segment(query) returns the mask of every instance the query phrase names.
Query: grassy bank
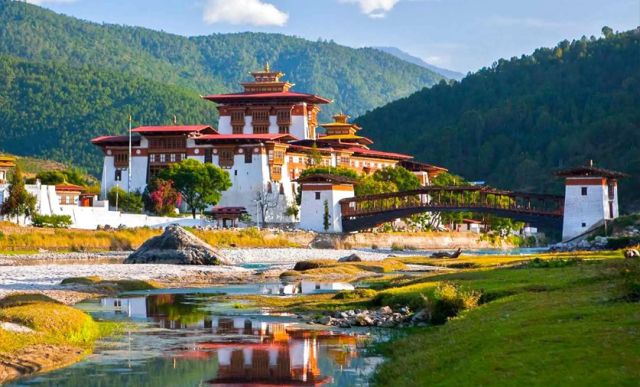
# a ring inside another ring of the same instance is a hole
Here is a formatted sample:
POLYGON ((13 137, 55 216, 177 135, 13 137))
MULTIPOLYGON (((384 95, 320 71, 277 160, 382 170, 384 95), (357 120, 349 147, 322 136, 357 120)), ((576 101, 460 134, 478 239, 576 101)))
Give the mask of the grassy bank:
MULTIPOLYGON (((55 229, 45 229, 25 227, 20 227, 4 221, 0 226, 0 252, 9 252, 13 251, 24 252, 36 249, 44 249, 52 251, 119 251, 136 249, 149 238, 160 234, 162 230, 147 228, 102 231, 55 229)), ((295 243, 288 240, 285 236, 277 235, 268 232, 250 228, 236 231, 226 230, 212 230, 208 231, 196 230, 191 230, 196 235, 215 247, 297 247, 295 243)))
POLYGON ((0 321, 15 323, 32 330, 34 332, 19 333, 0 329, 0 383, 26 374, 45 371, 68 365, 80 359, 86 354, 90 352, 96 340, 105 335, 112 333, 119 328, 114 323, 97 323, 87 314, 74 308, 59 303, 45 296, 39 295, 13 295, 0 300, 0 321))
POLYGON ((377 371, 375 383, 387 386, 430 385, 634 385, 640 376, 640 261, 632 262, 607 254, 587 254, 568 259, 550 261, 546 264, 535 261, 517 268, 493 268, 434 276, 379 292, 372 302, 383 304, 409 304, 417 306, 430 296, 439 282, 450 281, 481 293, 484 304, 479 307, 466 311, 442 325, 412 330, 407 337, 384 345, 383 350, 388 359, 377 371))

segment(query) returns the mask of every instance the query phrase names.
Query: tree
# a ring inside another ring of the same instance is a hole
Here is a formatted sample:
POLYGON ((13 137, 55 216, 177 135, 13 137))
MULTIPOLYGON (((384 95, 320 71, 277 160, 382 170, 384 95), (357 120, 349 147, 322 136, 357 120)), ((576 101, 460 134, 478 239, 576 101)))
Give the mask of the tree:
POLYGON ((228 172, 210 163, 205 164, 195 159, 186 159, 181 162, 172 164, 168 169, 162 171, 159 176, 161 179, 173 181, 175 189, 181 194, 182 199, 190 207, 194 220, 198 211, 203 211, 207 206, 216 204, 220 201, 222 192, 230 188, 232 184, 228 172))
POLYGON ((607 26, 603 26, 601 31, 602 31, 603 36, 608 39, 612 37, 614 34, 613 30, 609 27, 607 26))
POLYGON ((131 213, 138 214, 142 213, 144 208, 144 204, 142 196, 139 192, 125 192, 122 188, 118 187, 114 187, 108 192, 107 196, 110 206, 115 207, 122 211, 126 213, 131 213))
POLYGON ((261 222, 260 226, 264 227, 266 223, 266 218, 269 211, 278 207, 280 195, 272 189, 270 189, 258 191, 254 200, 258 208, 260 219, 257 221, 261 222))
POLYGON ((331 215, 330 216, 328 201, 326 200, 325 199, 324 204, 323 224, 324 232, 328 231, 330 227, 330 223, 331 215))
POLYGON ((365 175, 360 178, 358 182, 355 186, 355 195, 358 196, 372 195, 386 193, 397 192, 397 187, 393 182, 387 181, 380 181, 375 179, 372 175, 368 176, 365 175))
POLYGON ((411 172, 405 168, 400 166, 393 167, 387 167, 375 171, 373 175, 374 180, 381 182, 390 182, 396 185, 397 191, 409 191, 418 189, 421 185, 419 179, 411 172))
POLYGON ((62 171, 56 171, 46 171, 38 173, 35 177, 44 185, 56 185, 61 184, 65 182, 65 176, 62 171))
POLYGON ((154 179, 150 184, 148 188, 148 199, 149 209, 158 215, 163 216, 174 214, 177 207, 179 207, 182 201, 181 195, 174 187, 173 181, 158 179, 154 179))
POLYGON ((16 166, 15 171, 11 178, 9 189, 9 196, 2 204, 0 211, 1 214, 16 218, 16 222, 19 223, 19 217, 23 216, 26 218, 32 216, 36 213, 37 198, 27 192, 24 182, 22 172, 20 167, 16 166))
POLYGON ((308 165, 314 166, 318 166, 322 165, 323 160, 320 152, 318 149, 317 144, 315 141, 312 145, 309 157, 308 165))

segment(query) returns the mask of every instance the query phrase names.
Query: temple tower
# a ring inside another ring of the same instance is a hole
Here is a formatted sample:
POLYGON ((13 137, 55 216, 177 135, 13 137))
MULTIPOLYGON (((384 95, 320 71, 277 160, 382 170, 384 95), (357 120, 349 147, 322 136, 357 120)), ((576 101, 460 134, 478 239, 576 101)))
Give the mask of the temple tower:
POLYGON ((354 191, 354 186, 355 180, 347 177, 332 175, 317 174, 300 178, 298 181, 301 185, 300 228, 306 230, 331 233, 342 233, 342 220, 340 200, 355 196, 354 191), (325 219, 328 215, 328 227, 325 227, 325 219))
POLYGON ((595 167, 591 161, 589 165, 560 171, 556 175, 565 179, 565 198, 562 241, 569 241, 581 236, 604 224, 608 220, 616 219, 619 215, 618 202, 618 179, 628 176, 623 173, 595 167))

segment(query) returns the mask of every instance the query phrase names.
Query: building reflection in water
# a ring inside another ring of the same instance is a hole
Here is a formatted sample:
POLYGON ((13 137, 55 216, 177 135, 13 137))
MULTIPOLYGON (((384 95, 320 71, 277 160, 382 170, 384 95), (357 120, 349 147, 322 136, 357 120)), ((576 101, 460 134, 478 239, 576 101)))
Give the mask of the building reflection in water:
POLYGON ((160 327, 173 330, 196 330, 212 333, 210 337, 200 334, 196 343, 188 348, 171 354, 175 361, 183 361, 215 359, 218 364, 217 376, 207 382, 212 385, 320 385, 330 382, 332 378, 322 375, 319 365, 321 357, 329 360, 339 367, 347 367, 357 356, 357 347, 364 337, 327 330, 302 329, 297 322, 279 322, 268 316, 216 316, 202 310, 202 304, 189 300, 187 296, 169 294, 129 298, 106 298, 102 300, 103 310, 136 318, 145 318, 156 322, 160 327))

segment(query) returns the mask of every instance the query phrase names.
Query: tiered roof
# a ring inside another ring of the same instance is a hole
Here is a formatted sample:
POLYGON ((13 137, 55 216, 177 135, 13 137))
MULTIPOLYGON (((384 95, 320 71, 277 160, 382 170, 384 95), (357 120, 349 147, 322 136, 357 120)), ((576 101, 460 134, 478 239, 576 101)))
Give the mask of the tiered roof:
POLYGON ((600 177, 611 178, 616 179, 629 177, 629 175, 621 172, 600 168, 594 167, 592 163, 590 165, 582 166, 577 167, 563 170, 556 172, 555 176, 562 177, 600 177))
POLYGON ((240 84, 245 88, 243 92, 239 93, 217 94, 205 96, 202 98, 221 104, 234 104, 270 101, 287 102, 304 102, 312 104, 327 104, 333 102, 329 99, 312 94, 293 92, 289 90, 295 85, 279 79, 285 75, 278 71, 272 71, 267 63, 263 71, 257 71, 250 73, 254 78, 254 82, 245 82, 240 84))

